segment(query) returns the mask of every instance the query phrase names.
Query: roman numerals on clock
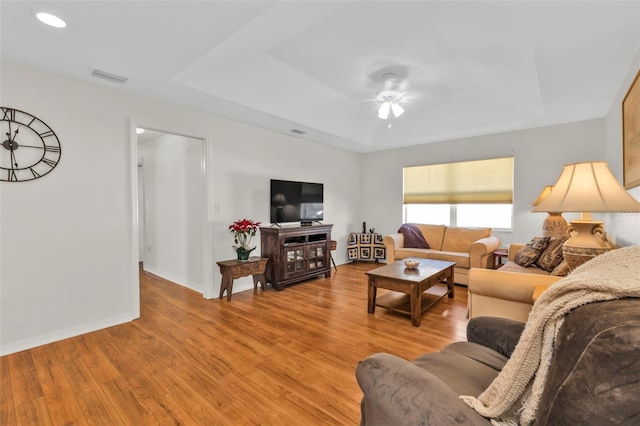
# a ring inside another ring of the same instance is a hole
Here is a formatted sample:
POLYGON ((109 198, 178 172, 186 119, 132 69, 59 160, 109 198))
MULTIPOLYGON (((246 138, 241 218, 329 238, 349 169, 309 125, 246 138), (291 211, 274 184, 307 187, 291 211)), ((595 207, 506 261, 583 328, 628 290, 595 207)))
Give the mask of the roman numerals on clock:
POLYGON ((3 116, 2 120, 5 121, 15 121, 15 114, 16 110, 7 108, 2 108, 1 111, 3 116))
POLYGON ((29 113, 10 107, 0 107, 0 181, 11 182, 31 181, 42 177, 48 174, 59 164, 61 156, 61 147, 60 142, 56 134, 44 121, 29 113))

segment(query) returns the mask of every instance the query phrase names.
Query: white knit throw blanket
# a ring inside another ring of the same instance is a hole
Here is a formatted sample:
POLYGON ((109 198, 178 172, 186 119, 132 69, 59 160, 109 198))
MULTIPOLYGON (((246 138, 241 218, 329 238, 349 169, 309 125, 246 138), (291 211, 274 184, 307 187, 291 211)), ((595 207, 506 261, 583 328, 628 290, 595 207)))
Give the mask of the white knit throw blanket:
POLYGON ((595 258, 577 268, 569 275, 550 286, 535 303, 530 313, 523 333, 512 355, 501 372, 479 397, 461 396, 459 397, 483 416, 491 419, 494 425, 530 425, 535 419, 537 409, 548 374, 554 352, 556 334, 565 317, 572 309, 589 303, 628 297, 640 297, 640 247, 628 247, 610 251, 595 258))

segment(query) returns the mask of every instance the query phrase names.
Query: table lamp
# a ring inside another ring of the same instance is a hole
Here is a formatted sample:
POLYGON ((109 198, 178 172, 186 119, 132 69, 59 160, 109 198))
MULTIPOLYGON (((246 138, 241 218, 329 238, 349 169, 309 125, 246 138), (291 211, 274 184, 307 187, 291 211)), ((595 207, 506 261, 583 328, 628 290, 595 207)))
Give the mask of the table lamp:
MULTIPOLYGON (((542 225, 542 235, 546 237, 559 235, 560 236, 566 236, 566 233, 568 225, 566 221, 559 212, 547 212, 548 214, 542 225)), ((546 198, 555 185, 546 185, 535 200, 529 206, 538 206, 542 200, 546 198)))
POLYGON ((564 259, 572 270, 591 259, 616 247, 608 240, 601 221, 594 221, 591 217, 591 212, 640 212, 640 203, 631 196, 620 184, 609 169, 605 161, 576 163, 565 165, 552 191, 531 210, 535 212, 581 212, 581 218, 570 222, 567 232, 570 237, 563 246, 564 259))

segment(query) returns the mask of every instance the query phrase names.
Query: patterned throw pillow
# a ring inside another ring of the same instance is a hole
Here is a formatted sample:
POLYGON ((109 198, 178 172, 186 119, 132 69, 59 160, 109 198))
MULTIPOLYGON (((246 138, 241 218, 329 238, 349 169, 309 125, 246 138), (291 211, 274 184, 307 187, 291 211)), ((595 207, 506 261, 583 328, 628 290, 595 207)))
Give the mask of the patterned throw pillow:
POLYGON ((551 272, 564 260, 563 256, 562 247, 567 238, 560 236, 552 236, 549 240, 548 246, 542 253, 536 261, 537 266, 544 270, 551 272))
POLYGON ((566 276, 570 273, 570 269, 566 261, 563 260, 551 273, 550 275, 555 276, 566 276))
POLYGON ((535 262, 541 254, 546 248, 549 242, 549 237, 533 237, 526 245, 515 254, 514 262, 524 267, 527 267, 535 263, 535 262))

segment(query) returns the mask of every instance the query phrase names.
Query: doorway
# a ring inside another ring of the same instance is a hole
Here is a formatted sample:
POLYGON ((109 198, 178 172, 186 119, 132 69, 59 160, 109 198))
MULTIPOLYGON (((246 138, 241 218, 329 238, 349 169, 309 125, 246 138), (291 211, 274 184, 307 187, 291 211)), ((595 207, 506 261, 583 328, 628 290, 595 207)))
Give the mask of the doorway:
POLYGON ((204 253, 207 239, 206 224, 206 181, 204 165, 205 140, 144 128, 144 132, 137 134, 135 146, 136 158, 137 182, 136 213, 137 217, 138 259, 145 270, 166 279, 199 292, 205 296, 208 263, 204 253))

